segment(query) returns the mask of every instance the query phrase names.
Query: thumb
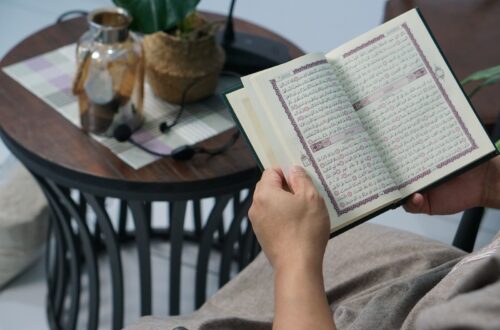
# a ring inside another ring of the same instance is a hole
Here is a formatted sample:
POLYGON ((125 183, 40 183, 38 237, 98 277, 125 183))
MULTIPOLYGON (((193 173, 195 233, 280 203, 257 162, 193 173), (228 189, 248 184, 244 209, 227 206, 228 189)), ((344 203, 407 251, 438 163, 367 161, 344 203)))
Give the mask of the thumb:
POLYGON ((403 206, 406 211, 410 213, 425 213, 430 214, 430 208, 429 203, 424 195, 419 193, 416 193, 410 196, 410 197, 403 206))
POLYGON ((298 166, 293 166, 289 169, 288 176, 288 182, 289 186, 293 193, 303 192, 310 187, 314 187, 311 179, 302 167, 298 166))

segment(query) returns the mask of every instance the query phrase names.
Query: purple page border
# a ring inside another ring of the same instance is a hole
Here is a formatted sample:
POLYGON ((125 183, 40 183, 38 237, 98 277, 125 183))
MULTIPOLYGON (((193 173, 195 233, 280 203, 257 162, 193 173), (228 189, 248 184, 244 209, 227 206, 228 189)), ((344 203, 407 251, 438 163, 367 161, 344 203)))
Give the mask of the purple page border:
MULTIPOLYGON (((278 98, 300 141, 303 148, 306 152, 317 175, 332 204, 333 204, 335 210, 339 216, 347 213, 369 202, 379 198, 379 194, 375 194, 351 205, 343 209, 340 208, 327 184, 325 179, 320 170, 318 165, 313 157, 312 153, 291 113, 277 84, 276 79, 272 79, 270 82, 278 98)), ((320 60, 308 64, 294 70, 293 73, 296 74, 319 65, 327 63, 327 60, 320 60)))
MULTIPOLYGON (((338 215, 345 214, 361 206, 379 198, 379 194, 372 195, 343 209, 340 209, 320 170, 318 165, 314 159, 311 151, 308 146, 283 97, 275 79, 271 79, 270 82, 279 100, 299 139, 311 162, 311 163, 338 215)), ((407 24, 403 22, 402 27, 408 35, 412 43, 416 49, 424 64, 459 124, 471 144, 471 147, 440 163, 435 166, 441 168, 454 161, 477 149, 477 145, 442 85, 436 76, 416 39, 407 24)), ((430 174, 432 170, 427 170, 399 185, 384 190, 385 194, 402 188, 430 174)), ((364 48, 384 38, 384 34, 376 37, 344 54, 345 58, 364 48)), ((328 62, 325 60, 320 60, 305 65, 293 70, 293 73, 296 74, 319 65, 328 62)))

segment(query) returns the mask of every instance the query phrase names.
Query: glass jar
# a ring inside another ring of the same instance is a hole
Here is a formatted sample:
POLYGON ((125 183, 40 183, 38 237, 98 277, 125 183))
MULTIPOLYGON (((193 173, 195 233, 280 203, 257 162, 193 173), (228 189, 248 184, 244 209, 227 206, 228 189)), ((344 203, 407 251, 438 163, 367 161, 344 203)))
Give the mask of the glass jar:
POLYGON ((132 132, 138 129, 143 121, 144 77, 144 58, 140 40, 134 34, 129 32, 131 18, 126 11, 120 8, 107 8, 93 11, 88 16, 89 30, 81 36, 77 45, 77 71, 73 87, 73 93, 78 97, 81 127, 85 131, 106 136, 113 136, 117 127, 121 125, 127 125, 132 132))

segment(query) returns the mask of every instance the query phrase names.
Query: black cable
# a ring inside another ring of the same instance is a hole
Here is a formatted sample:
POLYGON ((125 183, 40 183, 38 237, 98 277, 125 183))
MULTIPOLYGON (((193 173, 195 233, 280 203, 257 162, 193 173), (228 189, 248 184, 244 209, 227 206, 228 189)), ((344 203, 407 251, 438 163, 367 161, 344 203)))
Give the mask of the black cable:
POLYGON ((161 123, 160 122, 159 128, 162 133, 166 133, 169 129, 175 126, 178 122, 185 109, 187 93, 191 90, 192 86, 193 87, 201 81, 204 79, 202 78, 195 80, 188 85, 184 90, 182 94, 180 106, 180 108, 171 124, 169 124, 165 121, 161 123))
MULTIPOLYGON (((196 85, 200 82, 207 78, 205 77, 198 79, 194 81, 184 89, 181 99, 180 107, 174 119, 170 124, 164 121, 159 124, 159 130, 163 133, 165 133, 177 124, 185 109, 186 103, 186 98, 189 91, 196 85)), ((220 72, 220 76, 228 76, 236 78, 241 78, 241 76, 238 72, 224 70, 220 72)))
POLYGON ((128 142, 129 142, 140 149, 150 154, 161 157, 167 156, 166 155, 155 151, 147 148, 142 145, 134 140, 133 139, 131 136, 128 140, 128 142))
POLYGON ((235 2, 235 0, 232 0, 230 6, 229 13, 227 17, 224 31, 222 43, 225 45, 228 45, 234 42, 235 38, 235 35, 233 23, 233 14, 235 2))
MULTIPOLYGON (((132 136, 132 130, 128 125, 124 124, 117 126, 113 135, 117 141, 122 142, 128 141, 135 146, 146 152, 159 157, 170 156, 174 159, 179 160, 189 160, 197 153, 204 153, 212 156, 220 154, 224 152, 237 142, 241 132, 238 130, 234 133, 226 143, 218 147, 211 149, 189 145, 181 146, 173 150, 168 154, 159 153, 144 146, 134 140, 132 136)), ((177 125, 185 109, 185 102, 187 94, 191 88, 204 79, 202 78, 191 83, 183 92, 183 93, 179 110, 171 124, 164 122, 160 123, 159 128, 162 133, 167 133, 169 129, 177 125)), ((223 71, 219 74, 230 76, 237 78, 241 78, 241 75, 235 72, 227 71, 223 71)))
POLYGON ((170 156, 177 160, 187 160, 192 158, 195 153, 204 153, 213 156, 218 155, 224 152, 228 149, 235 144, 238 139, 240 134, 238 129, 231 137, 228 142, 221 146, 213 149, 209 149, 200 147, 194 147, 189 145, 185 145, 177 148, 173 150, 170 154, 163 154, 147 148, 137 142, 131 137, 127 140, 133 145, 150 154, 161 157, 170 156))

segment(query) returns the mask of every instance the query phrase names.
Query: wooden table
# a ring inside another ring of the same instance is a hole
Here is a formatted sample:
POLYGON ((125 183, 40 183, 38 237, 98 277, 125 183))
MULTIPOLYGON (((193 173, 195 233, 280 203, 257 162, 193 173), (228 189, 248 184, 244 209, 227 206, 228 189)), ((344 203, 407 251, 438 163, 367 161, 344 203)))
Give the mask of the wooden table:
MULTIPOLYGON (((180 284, 180 269, 183 240, 190 239, 200 244, 196 273, 196 308, 205 300, 207 268, 210 251, 215 245, 222 251, 219 285, 228 281, 231 262, 237 260, 241 270, 259 251, 250 226, 245 224, 253 187, 260 174, 248 148, 241 139, 228 151, 219 156, 197 155, 189 162, 179 162, 166 157, 138 170, 132 169, 99 143, 83 133, 46 104, 0 71, 0 134, 8 148, 34 175, 47 198, 52 212, 52 242, 47 249, 48 268, 47 277, 48 288, 47 311, 51 328, 74 328, 79 316, 82 274, 86 272, 88 276, 88 329, 96 329, 99 323, 99 273, 97 255, 101 248, 108 254, 112 280, 112 329, 119 329, 123 326, 124 289, 120 249, 123 240, 132 237, 138 245, 141 297, 141 315, 151 314, 151 275, 150 238, 158 236, 171 239, 170 281, 170 314, 179 314, 180 284), (153 230, 150 225, 151 202, 162 201, 168 203, 169 225, 162 230, 153 230), (105 199, 111 197, 121 199, 119 230, 112 226, 105 204, 105 199), (189 233, 184 228, 184 218, 188 201, 192 201, 196 229, 189 233), (205 222, 201 217, 200 200, 207 197, 216 197, 216 202, 205 222), (229 228, 222 227, 222 211, 230 202, 234 210, 234 217, 229 228), (125 229, 127 207, 131 211, 136 230, 129 234, 125 229), (85 215, 89 205, 96 214, 95 223, 85 215), (70 196, 73 190, 80 191, 80 200, 70 196), (239 193, 243 190, 251 191, 245 198, 239 193)), ((83 17, 50 26, 28 37, 11 50, 0 63, 1 68, 74 42, 88 27, 83 17)), ((263 28, 242 20, 236 20, 234 29, 279 41, 287 46, 291 58, 301 55, 301 50, 283 38, 263 28)), ((234 129, 200 143, 205 147, 220 146, 234 133, 234 129)), ((208 18, 220 20, 224 17, 208 13, 208 18)))

